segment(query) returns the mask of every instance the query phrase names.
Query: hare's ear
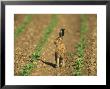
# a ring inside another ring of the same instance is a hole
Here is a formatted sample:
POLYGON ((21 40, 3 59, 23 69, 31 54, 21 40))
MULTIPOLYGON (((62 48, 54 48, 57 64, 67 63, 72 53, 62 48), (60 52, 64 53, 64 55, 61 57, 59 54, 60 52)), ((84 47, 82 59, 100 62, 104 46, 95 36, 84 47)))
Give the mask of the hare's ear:
POLYGON ((61 28, 62 36, 64 36, 64 29, 65 31, 64 27, 62 30, 61 28))

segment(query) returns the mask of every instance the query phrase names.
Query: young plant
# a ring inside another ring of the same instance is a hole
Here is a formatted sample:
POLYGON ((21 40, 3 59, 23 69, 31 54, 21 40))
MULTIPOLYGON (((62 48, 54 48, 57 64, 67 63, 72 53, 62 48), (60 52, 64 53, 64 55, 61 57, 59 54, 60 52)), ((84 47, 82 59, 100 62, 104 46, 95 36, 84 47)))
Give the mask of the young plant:
POLYGON ((20 70, 20 75, 23 76, 28 76, 31 72, 35 65, 32 64, 34 63, 30 63, 26 64, 23 68, 23 69, 20 70))
POLYGON ((77 48, 76 52, 77 58, 74 65, 74 71, 75 69, 74 75, 77 76, 81 75, 81 72, 84 66, 83 59, 84 61, 84 51, 86 44, 86 39, 85 39, 87 31, 88 31, 87 22, 87 17, 85 15, 81 15, 81 27, 80 34, 81 38, 80 36, 80 41, 77 45, 76 48, 77 48))

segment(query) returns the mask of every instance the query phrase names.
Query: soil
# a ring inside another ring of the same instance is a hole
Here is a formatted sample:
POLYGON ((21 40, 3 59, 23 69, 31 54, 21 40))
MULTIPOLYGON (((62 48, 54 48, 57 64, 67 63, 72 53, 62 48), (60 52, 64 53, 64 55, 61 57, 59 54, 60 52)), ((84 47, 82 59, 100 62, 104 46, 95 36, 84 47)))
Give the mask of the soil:
POLYGON ((14 30, 17 29, 17 28, 23 21, 26 15, 20 14, 15 14, 14 17, 14 30))
MULTIPOLYGON (((63 39, 66 47, 66 51, 69 53, 75 52, 75 47, 79 41, 80 37, 80 15, 74 14, 76 15, 63 15, 59 14, 61 15, 57 15, 58 21, 58 23, 48 40, 46 44, 43 48, 41 56, 41 60, 37 61, 37 64, 35 61, 36 66, 37 67, 33 69, 30 75, 31 76, 69 76, 73 75, 74 70, 73 69, 73 65, 75 61, 75 59, 71 58, 68 55, 67 58, 66 65, 63 67, 59 68, 55 68, 55 59, 54 55, 55 51, 55 46, 53 42, 54 40, 58 35, 59 30, 63 27, 67 30, 65 30, 65 35, 63 39)), ((30 60, 30 55, 34 52, 36 47, 39 40, 42 36, 42 33, 49 24, 51 20, 51 16, 53 15, 32 15, 32 19, 25 29, 16 39, 14 43, 15 48, 14 51, 15 54, 14 59, 14 73, 15 75, 19 75, 19 71, 23 66, 29 62, 28 60, 30 60)), ((87 46, 85 50, 85 55, 83 75, 96 75, 96 15, 89 15, 88 23, 89 29, 87 37, 87 46), (88 58, 89 57, 91 58, 88 58)), ((15 20, 15 29, 22 23, 25 15, 21 15, 19 14, 15 20)))
POLYGON ((96 76, 97 74, 97 15, 89 15, 88 18, 88 27, 89 27, 86 39, 87 41, 86 47, 85 50, 85 55, 84 57, 85 61, 84 59, 85 68, 84 66, 85 70, 84 68, 85 72, 86 73, 82 73, 85 75, 92 76, 96 76))

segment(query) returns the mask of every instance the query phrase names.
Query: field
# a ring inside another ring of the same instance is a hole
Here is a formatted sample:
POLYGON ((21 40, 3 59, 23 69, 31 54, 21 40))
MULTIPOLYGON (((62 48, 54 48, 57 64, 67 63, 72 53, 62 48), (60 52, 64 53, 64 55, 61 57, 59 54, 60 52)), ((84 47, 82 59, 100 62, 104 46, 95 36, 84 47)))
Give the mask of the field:
POLYGON ((95 14, 46 14, 15 14, 14 17, 14 75, 17 76, 96 76, 97 74, 97 28, 97 15, 95 14), (63 39, 66 47, 66 55, 67 59, 65 67, 55 68, 55 48, 54 41, 58 34, 61 28, 65 28, 65 34, 63 39))

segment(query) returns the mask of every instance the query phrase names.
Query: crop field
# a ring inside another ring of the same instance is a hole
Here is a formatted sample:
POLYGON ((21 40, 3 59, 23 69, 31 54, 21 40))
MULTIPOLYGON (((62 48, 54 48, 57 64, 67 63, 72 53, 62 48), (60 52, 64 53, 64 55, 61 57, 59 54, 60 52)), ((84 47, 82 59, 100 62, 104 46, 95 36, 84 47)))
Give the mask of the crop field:
POLYGON ((17 76, 96 76, 97 74, 97 15, 95 14, 15 14, 14 17, 14 75, 17 76), (56 68, 55 65, 55 43, 54 45, 55 38, 57 38, 59 34, 61 28, 65 28, 65 33, 63 38, 64 44, 66 47, 66 57, 67 59, 65 63, 65 66, 63 67, 56 68))

